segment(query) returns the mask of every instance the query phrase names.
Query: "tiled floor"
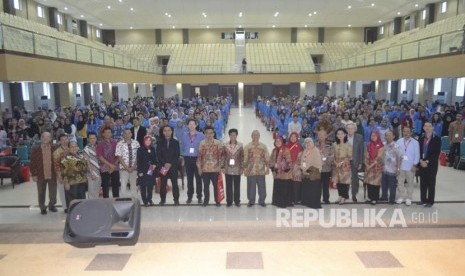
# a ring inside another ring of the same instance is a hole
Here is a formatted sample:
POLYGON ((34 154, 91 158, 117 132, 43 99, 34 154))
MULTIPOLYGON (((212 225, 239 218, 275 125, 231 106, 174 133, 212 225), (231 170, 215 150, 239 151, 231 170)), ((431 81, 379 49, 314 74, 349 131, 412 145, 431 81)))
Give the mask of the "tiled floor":
MULTIPOLYGON (((443 167, 439 169, 436 198, 439 202, 429 209, 414 205, 408 207, 404 205, 391 206, 382 204, 374 207, 363 204, 325 205, 318 215, 325 221, 330 221, 333 212, 348 212, 362 222, 369 209, 375 212, 384 212, 379 220, 387 225, 394 214, 402 214, 407 227, 385 228, 379 225, 374 226, 322 227, 321 221, 315 220, 305 226, 285 227, 277 225, 278 212, 273 206, 247 208, 244 203, 241 207, 225 207, 173 206, 142 208, 142 222, 139 243, 134 247, 100 246, 93 248, 79 249, 63 243, 62 237, 65 218, 63 211, 42 216, 37 206, 36 189, 33 183, 21 184, 12 189, 7 180, 0 188, 0 275, 86 275, 93 272, 102 275, 198 275, 281 275, 298 274, 327 275, 341 274, 356 275, 388 274, 419 275, 463 275, 465 264, 460 257, 465 246, 465 191, 463 187, 465 172, 443 167)), ((271 135, 255 117, 252 109, 232 109, 229 127, 239 128, 239 141, 249 143, 252 130, 257 129, 261 131, 261 140, 272 149, 271 135)), ((267 175, 268 204, 271 200, 272 178, 267 175)), ((241 200, 246 203, 245 178, 242 178, 241 200)), ((186 201, 186 190, 181 190, 181 203, 186 201)), ((414 200, 419 199, 419 188, 415 187, 414 200)), ((336 200, 336 190, 331 190, 331 199, 336 200)), ((362 201, 363 193, 357 197, 362 201)), ((168 195, 168 203, 173 201, 168 195)), ((304 211, 297 206, 296 211, 304 211)))

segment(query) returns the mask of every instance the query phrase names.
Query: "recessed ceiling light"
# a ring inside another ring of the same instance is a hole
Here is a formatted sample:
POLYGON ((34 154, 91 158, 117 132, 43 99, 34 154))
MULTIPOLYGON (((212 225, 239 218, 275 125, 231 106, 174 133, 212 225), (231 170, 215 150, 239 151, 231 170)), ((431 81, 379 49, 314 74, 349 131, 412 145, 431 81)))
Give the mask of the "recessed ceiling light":
POLYGON ((401 13, 402 12, 397 12, 397 15, 400 15, 401 13))
POLYGON ((122 0, 119 0, 120 3, 122 3, 122 0))
POLYGON ((106 7, 109 9, 111 9, 111 6, 109 5, 106 7))
POLYGON ((309 25, 304 25, 305 28, 309 27, 307 26, 309 25))
POLYGON ((312 13, 310 13, 307 15, 311 17, 312 15, 312 13))
POLYGON ((416 9, 419 5, 417 4, 415 4, 416 9))
POLYGON ((84 15, 80 15, 81 18, 84 18, 84 15))
POLYGON ((134 8, 132 7, 129 9, 132 11, 134 11, 134 8))
POLYGON ((102 22, 101 24, 100 22, 99 26, 103 26, 102 22))
POLYGON ((68 8, 66 7, 64 7, 64 10, 68 10, 68 8))
POLYGON ((165 12, 165 16, 168 16, 168 14, 169 13, 165 12))
POLYGON ((242 17, 243 15, 243 13, 241 12, 239 12, 239 17, 242 17))
POLYGON ((347 8, 350 9, 352 8, 350 4, 347 8))
POLYGON ((351 27, 351 24, 348 24, 350 25, 346 25, 349 27, 351 27))
POLYGON ((315 11, 312 13, 315 15, 318 13, 315 11))
POLYGON ((211 28, 209 27, 211 26, 206 26, 207 29, 211 28))
POLYGON ((378 23, 382 23, 381 19, 380 21, 379 19, 378 23))
POLYGON ((373 3, 370 5, 373 7, 376 5, 373 3))
POLYGON ((276 26, 277 25, 272 25, 272 28, 275 28, 276 26))
POLYGON ((133 28, 131 25, 130 29, 132 30, 133 28))
POLYGON ((168 14, 168 18, 171 18, 172 17, 171 14, 168 14))
POLYGON ((175 29, 177 27, 173 26, 172 25, 172 29, 175 29))
POLYGON ((279 12, 276 12, 274 15, 274 17, 277 17, 279 14, 279 12))

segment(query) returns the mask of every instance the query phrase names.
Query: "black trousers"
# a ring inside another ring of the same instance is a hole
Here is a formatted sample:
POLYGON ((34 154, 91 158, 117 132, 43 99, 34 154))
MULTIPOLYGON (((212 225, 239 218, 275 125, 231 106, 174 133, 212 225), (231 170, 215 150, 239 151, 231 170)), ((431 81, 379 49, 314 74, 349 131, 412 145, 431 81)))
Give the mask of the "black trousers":
POLYGON ((449 159, 449 166, 453 166, 455 162, 455 157, 460 156, 460 143, 451 143, 450 148, 448 159, 449 159))
POLYGON ((329 181, 331 177, 331 172, 323 172, 321 173, 321 177, 322 193, 323 201, 329 201, 329 181))
POLYGON ((379 201, 379 198, 380 186, 378 186, 367 184, 367 186, 368 198, 372 201, 379 201))
POLYGON ((295 204, 301 203, 302 199, 302 190, 301 185, 302 187, 302 181, 292 181, 292 193, 291 191, 292 197, 292 202, 295 204))
POLYGON ((338 193, 339 196, 345 199, 348 199, 349 197, 349 186, 351 185, 346 184, 342 184, 338 183, 337 185, 338 193))
POLYGON ((421 202, 429 204, 434 204, 435 193, 436 179, 438 168, 437 166, 435 167, 420 168, 420 190, 421 202))
POLYGON ((240 202, 240 186, 241 176, 239 175, 233 175, 225 174, 226 186, 226 201, 229 205, 233 203, 233 199, 235 204, 239 204, 240 202))
POLYGON ((109 197, 109 189, 111 186, 112 190, 112 194, 113 198, 117 198, 119 197, 119 193, 120 181, 119 171, 114 171, 114 172, 110 174, 111 173, 105 172, 101 173, 101 183, 103 195, 104 199, 109 197))
POLYGON ((153 189, 154 187, 156 177, 152 175, 152 176, 144 174, 143 176, 139 176, 138 180, 139 188, 140 186, 141 197, 144 204, 148 204, 152 202, 153 189))
POLYGON ((161 176, 161 182, 160 197, 162 202, 166 202, 166 190, 168 178, 171 182, 172 186, 173 198, 174 202, 178 202, 179 200, 178 174, 177 176, 178 171, 176 167, 171 167, 167 174, 165 176, 161 176))
POLYGON ((215 203, 219 203, 218 201, 217 194, 218 174, 218 172, 207 172, 202 174, 202 177, 204 185, 204 204, 209 204, 210 192, 209 187, 211 181, 213 186, 215 203))
POLYGON ((76 184, 70 185, 70 188, 67 192, 69 196, 67 198, 66 196, 67 206, 69 206, 71 201, 77 199, 86 199, 86 195, 87 183, 79 183, 81 184, 76 184))
POLYGON ((195 191, 197 195, 197 197, 200 201, 202 198, 202 179, 200 175, 199 176, 198 171, 196 163, 197 157, 192 157, 184 156, 186 173, 187 179, 187 184, 188 192, 187 190, 188 199, 192 199, 194 192, 194 175, 195 177, 196 187, 195 191))

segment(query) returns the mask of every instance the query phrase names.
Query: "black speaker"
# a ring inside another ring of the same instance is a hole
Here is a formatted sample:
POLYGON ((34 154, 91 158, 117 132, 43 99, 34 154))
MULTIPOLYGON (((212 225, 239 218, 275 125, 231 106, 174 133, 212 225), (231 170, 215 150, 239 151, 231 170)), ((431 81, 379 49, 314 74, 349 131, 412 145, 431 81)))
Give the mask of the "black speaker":
POLYGON ((138 199, 128 198, 115 198, 113 199, 100 199, 78 200, 72 201, 68 210, 63 237, 64 241, 69 244, 80 248, 93 247, 97 245, 118 245, 122 246, 133 245, 137 243, 140 230, 140 203, 138 199))

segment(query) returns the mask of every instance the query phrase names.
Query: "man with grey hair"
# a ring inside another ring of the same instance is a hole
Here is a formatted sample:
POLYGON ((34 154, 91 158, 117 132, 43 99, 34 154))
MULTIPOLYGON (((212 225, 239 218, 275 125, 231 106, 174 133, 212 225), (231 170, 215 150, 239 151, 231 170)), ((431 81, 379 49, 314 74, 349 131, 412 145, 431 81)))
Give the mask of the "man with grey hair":
POLYGON ((362 168, 362 164, 364 161, 364 139, 361 134, 355 133, 357 126, 352 122, 346 125, 346 129, 348 133, 348 142, 352 147, 352 159, 350 160, 351 166, 351 172, 352 198, 353 202, 357 202, 357 198, 356 196, 358 192, 359 188, 359 184, 358 173, 362 168))
POLYGON ((258 185, 258 193, 259 197, 258 202, 262 207, 266 207, 265 201, 266 195, 265 177, 269 172, 268 164, 269 156, 269 152, 265 144, 259 142, 260 137, 260 133, 258 130, 254 130, 251 135, 252 141, 244 147, 244 174, 247 178, 247 187, 248 207, 252 207, 255 203, 256 193, 256 188, 258 185))

